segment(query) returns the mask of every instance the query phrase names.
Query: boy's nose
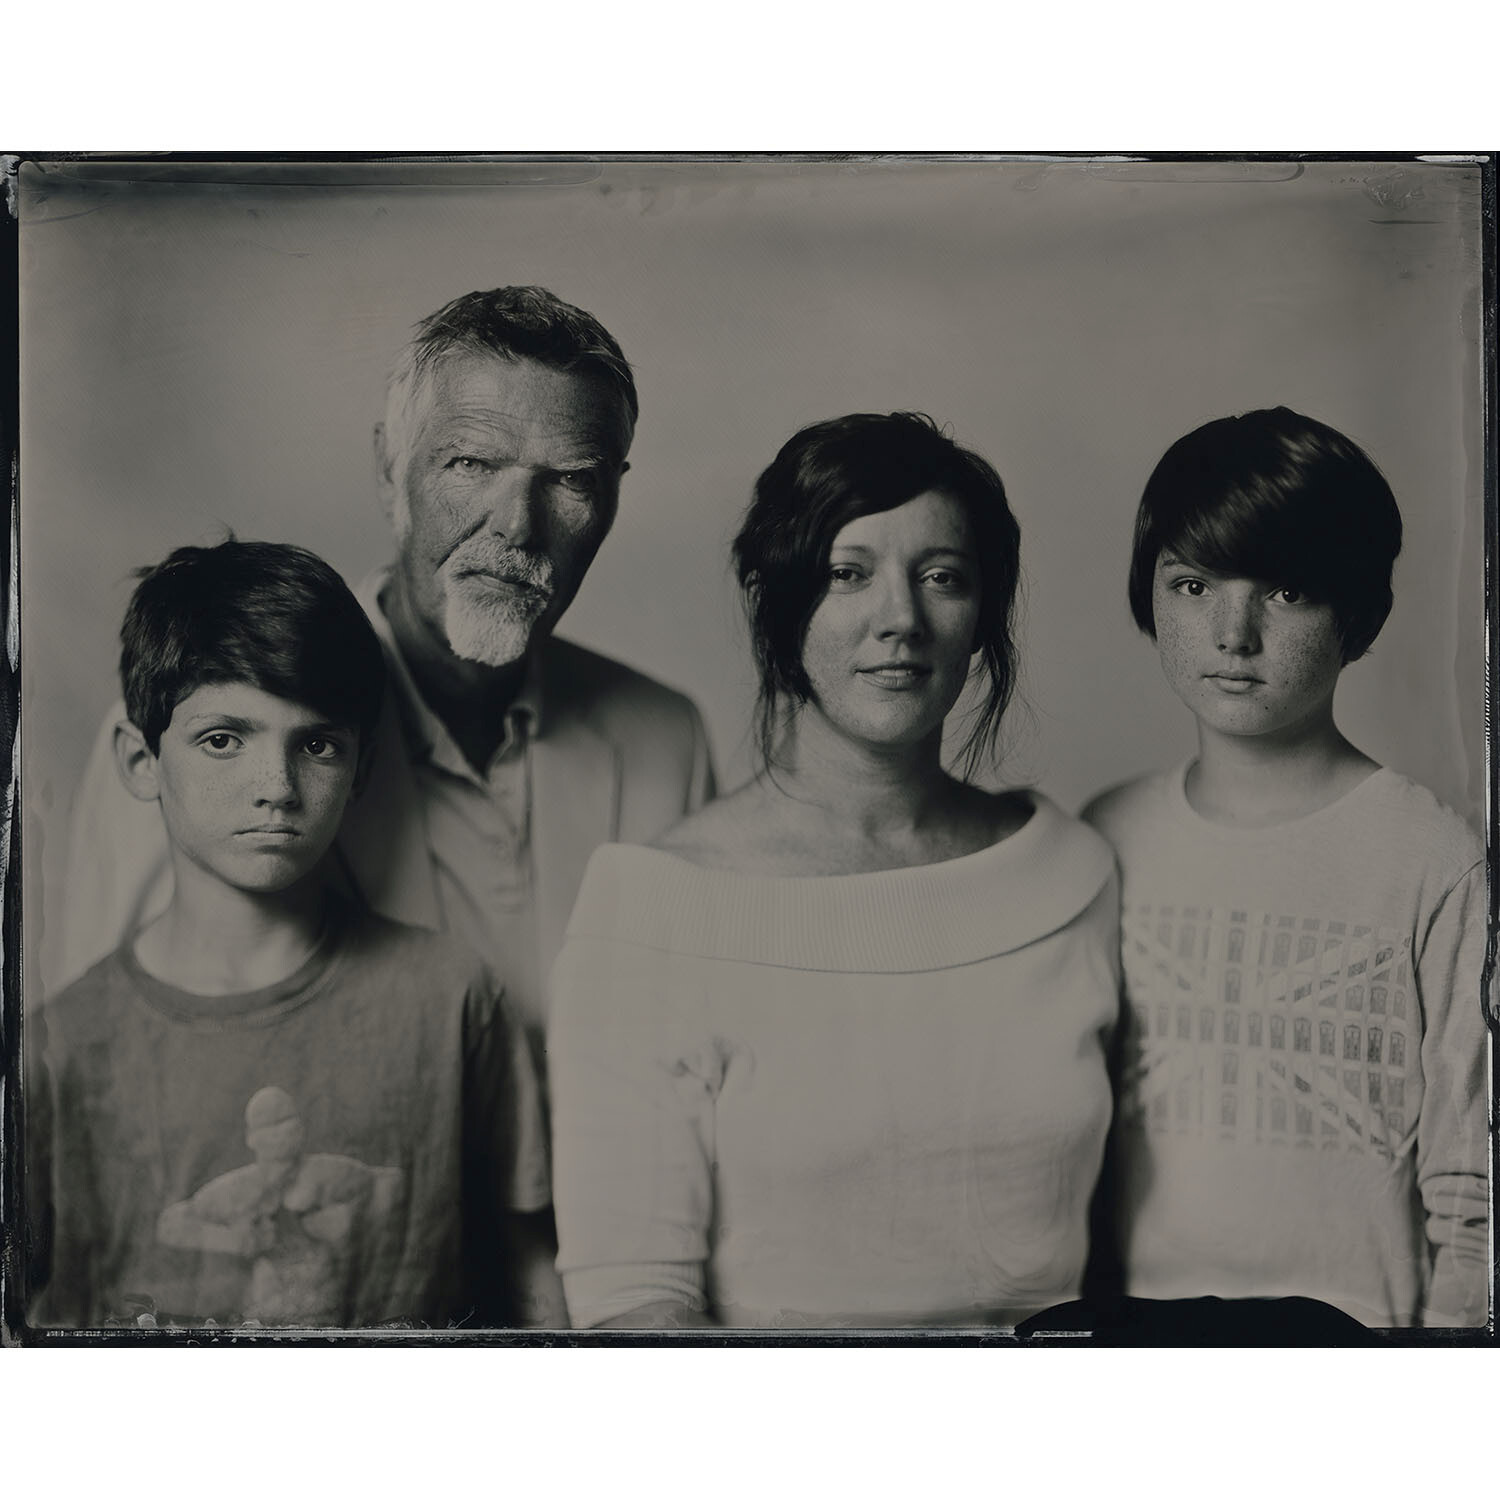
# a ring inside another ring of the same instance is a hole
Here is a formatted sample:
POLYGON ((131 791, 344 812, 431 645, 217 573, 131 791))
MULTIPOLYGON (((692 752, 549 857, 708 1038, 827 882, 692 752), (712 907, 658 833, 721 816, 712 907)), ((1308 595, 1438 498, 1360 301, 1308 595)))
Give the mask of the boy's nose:
POLYGON ((291 758, 284 755, 267 755, 259 768, 256 789, 256 800, 258 804, 273 806, 294 806, 298 800, 297 782, 291 758))
POLYGON ((1236 654, 1252 654, 1260 649, 1260 637, 1258 615, 1255 601, 1248 597, 1223 597, 1215 616, 1216 639, 1219 650, 1236 654))

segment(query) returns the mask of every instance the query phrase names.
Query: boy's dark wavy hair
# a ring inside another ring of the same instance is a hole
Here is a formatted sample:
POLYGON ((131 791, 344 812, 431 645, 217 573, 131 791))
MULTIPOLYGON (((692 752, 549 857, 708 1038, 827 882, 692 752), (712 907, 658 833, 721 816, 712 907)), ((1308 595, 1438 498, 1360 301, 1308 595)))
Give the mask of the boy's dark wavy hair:
POLYGON ((783 707, 808 701, 812 692, 801 652, 811 617, 826 593, 828 562, 834 537, 857 517, 891 510, 931 490, 947 495, 962 507, 972 532, 978 558, 980 615, 976 649, 989 686, 960 751, 960 762, 970 775, 995 749, 1001 723, 1014 690, 1017 667, 1012 618, 1019 585, 1019 531, 1000 478, 989 462, 946 437, 929 416, 899 411, 892 414, 854 414, 810 425, 790 438, 755 484, 754 496, 733 546, 733 561, 745 600, 759 680, 757 743, 763 763, 770 767, 783 707))
POLYGON ((1363 450, 1337 430, 1282 406, 1211 421, 1182 437, 1167 450, 1148 480, 1137 512, 1128 587, 1131 612, 1142 631, 1156 638, 1151 589, 1158 558, 1164 550, 1213 572, 1262 580, 1289 587, 1333 608, 1347 664, 1368 652, 1392 608, 1391 573, 1402 542, 1402 520, 1389 484, 1363 450))
POLYGON ((364 612, 340 576, 314 553, 293 545, 237 540, 232 536, 214 547, 180 547, 159 564, 141 570, 121 628, 120 673, 128 716, 155 755, 177 704, 202 685, 245 682, 272 695, 310 707, 333 723, 357 728, 362 752, 372 742, 386 675, 379 642, 364 612))

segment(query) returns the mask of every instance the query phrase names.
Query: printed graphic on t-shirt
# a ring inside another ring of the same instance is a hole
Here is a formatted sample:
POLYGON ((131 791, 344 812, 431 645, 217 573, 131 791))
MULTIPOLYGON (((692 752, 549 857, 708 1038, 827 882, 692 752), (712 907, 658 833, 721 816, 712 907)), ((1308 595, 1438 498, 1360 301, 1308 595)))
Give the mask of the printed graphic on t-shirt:
POLYGON ((1416 1038, 1409 935, 1351 922, 1247 910, 1139 903, 1125 913, 1123 959, 1129 999, 1125 1089, 1121 1116, 1154 1134, 1176 1134, 1260 1144, 1370 1152, 1388 1158, 1402 1151, 1411 1120, 1406 1101, 1408 1051, 1416 1038))
POLYGON ((248 1263, 240 1321, 265 1325, 337 1326, 348 1317, 351 1280, 361 1268, 370 1272, 373 1253, 399 1202, 403 1173, 396 1167, 371 1167, 349 1156, 304 1152, 304 1125, 294 1101, 281 1088, 265 1087, 252 1097, 245 1111, 246 1141, 254 1162, 215 1177, 186 1199, 167 1206, 157 1222, 157 1241, 166 1247, 234 1256, 248 1263))

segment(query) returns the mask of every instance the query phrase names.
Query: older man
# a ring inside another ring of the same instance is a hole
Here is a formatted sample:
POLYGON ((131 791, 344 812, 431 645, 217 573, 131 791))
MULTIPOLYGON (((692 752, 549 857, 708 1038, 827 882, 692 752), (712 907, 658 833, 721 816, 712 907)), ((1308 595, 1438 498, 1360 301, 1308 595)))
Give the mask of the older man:
MULTIPOLYGON (((701 719, 689 701, 625 666, 552 636, 613 521, 638 409, 632 372, 613 337, 591 316, 536 287, 510 287, 458 298, 422 322, 391 374, 385 418, 375 433, 379 490, 398 543, 395 563, 364 582, 361 598, 385 646, 391 684, 367 785, 346 817, 338 848, 348 879, 376 909, 396 919, 455 933, 490 961, 539 1049, 545 1025, 545 983, 590 853, 604 841, 646 842, 712 794, 712 769, 701 719)), ((107 719, 75 801, 68 875, 49 989, 69 981, 163 906, 171 884, 158 809, 130 799, 114 771, 109 744, 120 706, 107 719)))

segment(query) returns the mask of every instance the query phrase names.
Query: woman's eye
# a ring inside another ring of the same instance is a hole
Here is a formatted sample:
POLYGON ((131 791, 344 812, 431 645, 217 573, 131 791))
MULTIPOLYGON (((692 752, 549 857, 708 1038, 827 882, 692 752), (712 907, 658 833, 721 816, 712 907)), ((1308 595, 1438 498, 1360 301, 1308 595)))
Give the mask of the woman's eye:
POLYGON ((964 575, 954 570, 945 568, 931 570, 926 576, 928 582, 942 589, 948 590, 964 588, 967 581, 964 575))
POLYGON ((856 581, 859 576, 858 572, 855 568, 845 565, 831 565, 828 575, 830 583, 847 585, 856 581))

